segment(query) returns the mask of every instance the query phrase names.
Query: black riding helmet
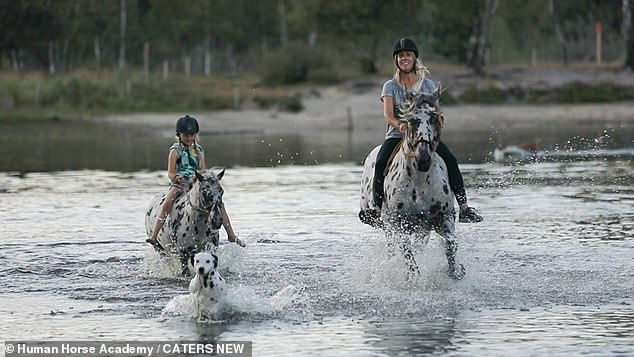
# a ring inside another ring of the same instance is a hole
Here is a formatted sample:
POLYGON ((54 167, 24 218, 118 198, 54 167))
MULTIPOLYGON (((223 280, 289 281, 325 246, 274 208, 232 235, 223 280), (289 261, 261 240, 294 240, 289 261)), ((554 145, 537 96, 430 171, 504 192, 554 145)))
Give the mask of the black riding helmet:
POLYGON ((199 126, 197 120, 189 115, 185 115, 177 120, 176 127, 176 133, 193 134, 197 134, 199 131, 199 126))
POLYGON ((417 59, 419 55, 418 50, 416 43, 412 40, 408 38, 402 38, 397 41, 394 45, 393 53, 393 57, 399 52, 408 50, 413 52, 417 59))

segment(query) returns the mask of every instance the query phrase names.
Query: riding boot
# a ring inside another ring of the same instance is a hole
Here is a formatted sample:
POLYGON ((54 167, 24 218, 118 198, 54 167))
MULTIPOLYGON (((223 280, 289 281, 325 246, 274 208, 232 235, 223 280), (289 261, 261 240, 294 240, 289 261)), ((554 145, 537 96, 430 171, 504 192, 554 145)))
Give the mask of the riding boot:
POLYGON ((448 177, 450 186, 460 207, 459 222, 464 223, 475 223, 480 222, 484 219, 472 208, 467 205, 467 198, 464 186, 463 178, 459 168, 457 160, 453 154, 449 150, 447 146, 443 142, 439 142, 436 152, 443 160, 447 167, 448 177))

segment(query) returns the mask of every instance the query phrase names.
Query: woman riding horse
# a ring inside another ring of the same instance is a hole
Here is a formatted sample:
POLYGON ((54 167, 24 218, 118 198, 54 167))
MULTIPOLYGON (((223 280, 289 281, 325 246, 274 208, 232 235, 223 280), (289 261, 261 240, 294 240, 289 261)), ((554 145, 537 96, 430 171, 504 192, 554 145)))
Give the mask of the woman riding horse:
MULTIPOLYGON (((417 46, 413 40, 404 37, 395 43, 392 54, 395 67, 395 74, 393 78, 384 83, 381 96, 387 128, 385 139, 378 156, 374 176, 374 189, 373 198, 376 209, 360 212, 361 221, 372 225, 379 216, 384 197, 384 173, 388 160, 406 129, 406 124, 396 117, 398 103, 405 101, 408 92, 412 91, 432 94, 436 89, 434 82, 426 77, 428 70, 421 63, 417 46)), ((466 193, 464 189, 464 182, 455 157, 444 143, 440 142, 436 150, 437 154, 441 156, 448 168, 449 182, 460 208, 459 222, 482 222, 482 217, 472 208, 468 206, 466 193)))

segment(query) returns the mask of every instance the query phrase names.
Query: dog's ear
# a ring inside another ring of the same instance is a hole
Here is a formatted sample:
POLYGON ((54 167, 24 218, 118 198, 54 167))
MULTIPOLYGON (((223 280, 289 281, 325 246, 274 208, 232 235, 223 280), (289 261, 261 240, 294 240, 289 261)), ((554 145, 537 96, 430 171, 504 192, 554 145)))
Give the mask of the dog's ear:
POLYGON ((194 259, 195 257, 192 253, 190 256, 190 263, 192 267, 195 267, 194 263, 194 259))

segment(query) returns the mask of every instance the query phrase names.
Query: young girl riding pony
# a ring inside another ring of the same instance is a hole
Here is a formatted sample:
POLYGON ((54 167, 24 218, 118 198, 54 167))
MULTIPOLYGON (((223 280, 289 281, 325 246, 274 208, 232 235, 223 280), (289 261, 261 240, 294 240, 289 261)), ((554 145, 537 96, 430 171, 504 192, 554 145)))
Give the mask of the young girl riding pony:
MULTIPOLYGON (((177 120, 176 127, 176 132, 177 142, 172 145, 169 150, 168 161, 168 177, 171 183, 170 187, 167 193, 159 216, 149 238, 145 241, 157 247, 158 245, 157 237, 163 226, 168 214, 171 212, 174 201, 187 190, 195 178, 195 174, 196 170, 206 169, 205 156, 202 146, 197 143, 197 135, 199 131, 199 125, 197 120, 189 115, 185 115, 177 120)), ((244 243, 236 237, 225 209, 224 205, 220 209, 223 221, 223 226, 227 234, 228 240, 244 247, 244 243)))

